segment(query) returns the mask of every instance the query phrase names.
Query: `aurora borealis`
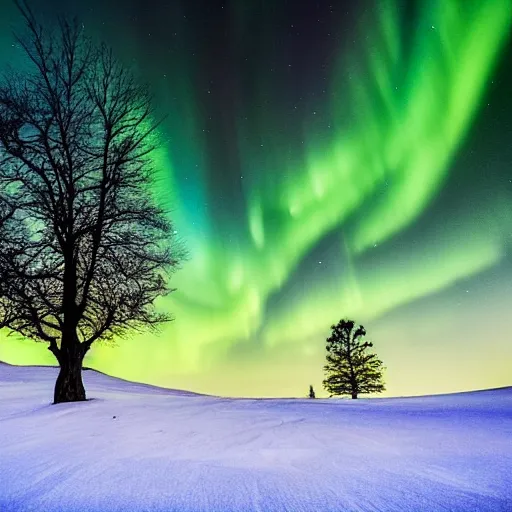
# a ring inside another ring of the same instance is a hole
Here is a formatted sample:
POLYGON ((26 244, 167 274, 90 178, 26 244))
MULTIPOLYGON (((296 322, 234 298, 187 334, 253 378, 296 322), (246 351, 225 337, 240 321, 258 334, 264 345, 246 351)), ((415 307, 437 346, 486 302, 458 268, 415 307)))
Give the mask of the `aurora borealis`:
MULTIPOLYGON (((311 383, 320 391, 325 340, 331 323, 348 316, 365 325, 385 366, 388 394, 414 394, 511 385, 512 369, 511 317, 512 299, 512 99, 511 44, 512 6, 509 0, 389 0, 369 2, 209 0, 50 1, 33 3, 46 16, 63 9, 82 18, 85 29, 107 41, 153 88, 157 109, 164 117, 155 162, 159 177, 154 194, 167 206, 190 256, 173 280, 177 291, 158 305, 176 315, 158 336, 146 334, 120 341, 117 347, 95 347, 85 364, 124 378, 218 394, 303 396, 311 383)), ((4 337, 0 341, 0 359, 20 363, 54 363, 43 345, 4 337)), ((18 21, 10 1, 0 5, 0 65, 19 62, 20 51, 13 42, 9 28, 18 21)))

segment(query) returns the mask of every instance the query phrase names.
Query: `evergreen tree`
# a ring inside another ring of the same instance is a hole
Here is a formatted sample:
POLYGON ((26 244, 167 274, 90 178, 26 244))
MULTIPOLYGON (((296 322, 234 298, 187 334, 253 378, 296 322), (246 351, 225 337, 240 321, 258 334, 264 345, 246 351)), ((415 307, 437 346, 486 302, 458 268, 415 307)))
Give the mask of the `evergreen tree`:
POLYGON ((310 385, 309 390, 309 398, 311 399, 315 399, 316 397, 314 389, 312 385, 310 385))
POLYGON ((327 363, 324 367, 326 377, 322 384, 331 396, 349 394, 355 400, 359 394, 374 393, 380 393, 386 389, 382 380, 383 364, 374 353, 370 353, 368 349, 373 347, 372 343, 364 339, 367 330, 361 325, 357 326, 353 320, 340 320, 337 325, 331 325, 332 333, 327 340, 326 348, 327 352, 326 359, 327 363))

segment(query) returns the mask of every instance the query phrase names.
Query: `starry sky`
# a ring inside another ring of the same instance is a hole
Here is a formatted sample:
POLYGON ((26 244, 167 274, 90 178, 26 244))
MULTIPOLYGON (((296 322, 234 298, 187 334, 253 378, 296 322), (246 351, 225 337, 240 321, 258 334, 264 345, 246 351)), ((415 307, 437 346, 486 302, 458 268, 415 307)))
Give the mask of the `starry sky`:
MULTIPOLYGON (((88 33, 103 40, 153 88, 157 113, 166 116, 159 134, 160 144, 154 158, 157 175, 154 198, 168 208, 190 257, 173 279, 177 291, 157 305, 176 316, 158 335, 143 334, 120 340, 116 347, 95 347, 84 364, 120 377, 203 392, 236 396, 305 396, 311 383, 320 395, 326 339, 331 323, 348 316, 363 324, 386 366, 387 395, 413 395, 512 385, 512 92, 511 43, 512 5, 509 0, 381 0, 356 1, 234 0, 48 0, 31 2, 49 21, 57 13, 78 15, 88 33)), ((45 346, 0 334, 0 359, 17 364, 54 364, 45 346)), ((20 21, 9 0, 0 0, 0 67, 19 62, 21 53, 10 34, 20 21)))

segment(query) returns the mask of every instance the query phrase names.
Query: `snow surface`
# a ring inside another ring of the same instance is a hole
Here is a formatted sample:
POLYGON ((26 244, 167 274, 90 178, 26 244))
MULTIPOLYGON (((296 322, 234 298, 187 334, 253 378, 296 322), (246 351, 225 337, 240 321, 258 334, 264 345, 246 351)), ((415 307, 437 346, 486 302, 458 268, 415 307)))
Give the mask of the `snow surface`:
POLYGON ((74 512, 147 511, 289 512, 384 511, 512 511, 512 388, 448 395, 410 398, 343 400, 273 399, 229 399, 163 389, 124 381, 90 370, 83 372, 90 401, 80 403, 50 405, 57 369, 49 367, 17 367, 0 364, 0 511, 74 512))

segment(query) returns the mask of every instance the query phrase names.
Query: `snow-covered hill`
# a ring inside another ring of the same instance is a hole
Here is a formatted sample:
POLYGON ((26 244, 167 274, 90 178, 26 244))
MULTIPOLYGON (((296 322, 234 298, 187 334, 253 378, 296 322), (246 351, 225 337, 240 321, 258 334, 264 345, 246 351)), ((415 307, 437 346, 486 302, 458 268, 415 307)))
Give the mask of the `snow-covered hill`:
POLYGON ((16 367, 0 364, 0 512, 67 512, 152 511, 207 512, 280 511, 300 512, 371 511, 512 511, 512 388, 431 397, 363 400, 253 399, 226 399, 164 389, 122 381, 90 370, 83 373, 90 401, 82 403, 49 405, 57 370, 49 367, 16 367))

